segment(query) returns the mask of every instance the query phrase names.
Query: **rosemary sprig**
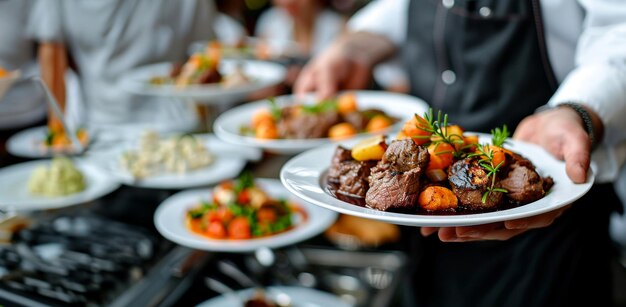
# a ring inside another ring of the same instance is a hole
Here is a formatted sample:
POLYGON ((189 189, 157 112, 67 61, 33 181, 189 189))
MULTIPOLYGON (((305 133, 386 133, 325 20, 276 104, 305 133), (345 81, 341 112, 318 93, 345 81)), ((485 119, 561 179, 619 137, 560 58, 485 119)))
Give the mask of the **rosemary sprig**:
MULTIPOLYGON (((463 136, 454 133, 450 134, 448 132, 448 114, 443 114, 440 109, 437 113, 437 118, 434 117, 432 108, 431 108, 424 114, 424 118, 426 121, 426 127, 415 125, 419 129, 428 132, 436 137, 432 138, 431 135, 425 136, 416 136, 413 138, 427 138, 432 139, 431 144, 447 143, 456 149, 453 153, 456 158, 462 158, 464 155, 463 151, 457 150, 458 145, 464 144, 463 136)), ((420 123, 419 117, 415 113, 416 122, 420 123)))
POLYGON ((507 189, 499 188, 495 188, 495 181, 497 174, 501 167, 505 163, 502 160, 498 165, 494 165, 493 158, 494 156, 493 151, 488 144, 476 144, 477 152, 469 154, 468 157, 474 157, 478 156, 481 157, 481 161, 478 163, 487 173, 487 177, 491 179, 491 183, 483 195, 481 200, 483 204, 486 203, 487 198, 493 193, 497 192, 504 193, 508 193, 507 189))
POLYGON ((495 146, 502 147, 506 142, 506 140, 509 136, 509 132, 506 125, 503 125, 503 129, 497 128, 491 130, 492 138, 492 144, 495 146))

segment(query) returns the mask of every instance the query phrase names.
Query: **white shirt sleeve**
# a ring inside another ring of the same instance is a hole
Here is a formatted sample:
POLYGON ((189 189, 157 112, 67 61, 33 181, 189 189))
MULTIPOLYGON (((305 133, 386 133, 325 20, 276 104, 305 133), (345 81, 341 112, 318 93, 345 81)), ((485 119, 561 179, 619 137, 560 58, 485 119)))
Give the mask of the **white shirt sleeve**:
POLYGON ((32 3, 32 7, 26 27, 26 32, 28 37, 41 42, 50 41, 60 42, 64 40, 63 36, 62 13, 62 3, 57 0, 34 0, 32 3))
POLYGON ((409 0, 376 0, 357 12, 348 22, 348 29, 353 32, 362 31, 369 32, 385 36, 393 42, 396 46, 400 46, 405 42, 407 34, 408 10, 409 0))
POLYGON ((565 102, 576 102, 584 104, 595 111, 603 121, 605 133, 599 152, 594 152, 594 156, 600 156, 611 161, 604 161, 599 164, 612 166, 599 171, 605 175, 607 181, 616 178, 616 173, 626 160, 626 93, 626 7, 621 1, 611 0, 579 0, 586 13, 583 31, 579 39, 576 52, 576 67, 565 79, 558 90, 549 102, 550 106, 565 102), (612 170, 607 174, 608 169, 612 170))

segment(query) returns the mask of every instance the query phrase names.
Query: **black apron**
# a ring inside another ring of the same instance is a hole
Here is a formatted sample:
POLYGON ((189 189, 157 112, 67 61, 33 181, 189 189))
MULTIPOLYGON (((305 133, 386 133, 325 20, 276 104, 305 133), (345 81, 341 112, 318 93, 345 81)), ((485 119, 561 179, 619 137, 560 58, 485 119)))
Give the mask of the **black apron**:
MULTIPOLYGON (((539 3, 534 0, 410 0, 407 41, 402 56, 410 71, 411 93, 428 101, 435 110, 440 109, 449 114, 450 120, 463 126, 466 130, 487 132, 506 123, 512 132, 520 121, 549 100, 557 86, 547 56, 539 3)), ((555 221, 552 226, 530 231, 506 241, 489 241, 466 243, 441 243, 436 234, 423 240, 415 228, 404 228, 416 265, 410 291, 419 306, 609 306, 611 296, 609 260, 611 256, 611 246, 608 234, 608 219, 611 206, 598 201, 601 197, 617 204, 618 200, 610 186, 598 186, 555 221)))
POLYGON ((436 110, 440 109, 449 114, 449 118, 467 130, 487 132, 506 123, 512 131, 523 118, 548 101, 556 89, 556 82, 549 63, 543 36, 543 27, 537 1, 515 0, 411 0, 409 10, 407 42, 403 51, 404 62, 411 68, 409 72, 411 93, 425 100, 436 110))

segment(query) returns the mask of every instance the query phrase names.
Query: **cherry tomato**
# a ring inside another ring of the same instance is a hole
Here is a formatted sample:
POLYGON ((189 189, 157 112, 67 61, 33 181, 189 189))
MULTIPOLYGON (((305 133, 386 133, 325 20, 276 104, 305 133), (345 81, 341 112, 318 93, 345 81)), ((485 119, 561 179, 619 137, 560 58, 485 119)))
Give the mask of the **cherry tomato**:
POLYGON ((251 238, 251 232, 250 225, 247 218, 242 216, 234 218, 229 224, 228 227, 228 235, 230 239, 247 239, 251 238))
POLYGON ((207 235, 212 238, 218 239, 222 239, 226 238, 226 229, 224 226, 224 224, 218 221, 213 221, 208 224, 207 231, 207 235))
POLYGON ((256 216, 259 223, 272 223, 276 221, 277 217, 276 212, 274 209, 270 208, 262 208, 257 212, 256 216))

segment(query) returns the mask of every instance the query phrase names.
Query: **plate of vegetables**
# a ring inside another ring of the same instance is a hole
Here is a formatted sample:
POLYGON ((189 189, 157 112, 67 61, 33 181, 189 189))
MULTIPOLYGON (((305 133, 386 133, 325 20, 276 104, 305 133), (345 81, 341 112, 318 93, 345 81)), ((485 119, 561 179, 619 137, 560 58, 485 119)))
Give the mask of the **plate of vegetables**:
POLYGON ((235 180, 222 182, 211 190, 201 189, 182 191, 165 200, 156 211, 154 219, 157 230, 166 238, 178 244, 199 250, 230 252, 250 252, 262 247, 275 248, 300 242, 320 233, 330 226, 337 216, 335 212, 299 201, 295 203, 294 199, 278 180, 270 179, 253 179, 251 175, 245 174, 235 180))
POLYGON ((421 113, 427 110, 428 106, 423 100, 408 95, 378 91, 352 91, 341 93, 333 99, 317 100, 312 94, 301 97, 289 95, 248 103, 225 112, 215 120, 214 129, 216 135, 227 142, 243 146, 254 147, 281 154, 293 154, 336 141, 399 130, 403 122, 409 119, 414 112, 421 113))
POLYGON ((368 139, 324 146, 298 155, 283 166, 280 176, 286 188, 301 199, 319 206, 339 212, 401 225, 442 227, 478 225, 533 216, 560 208, 573 202, 587 193, 593 184, 594 178, 591 171, 586 183, 574 184, 566 174, 564 161, 559 160, 537 145, 508 138, 509 133, 506 127, 495 128, 488 134, 465 132, 460 126, 448 124, 447 116, 440 113, 436 116, 431 111, 422 116, 415 114, 396 136, 376 136, 368 139))

